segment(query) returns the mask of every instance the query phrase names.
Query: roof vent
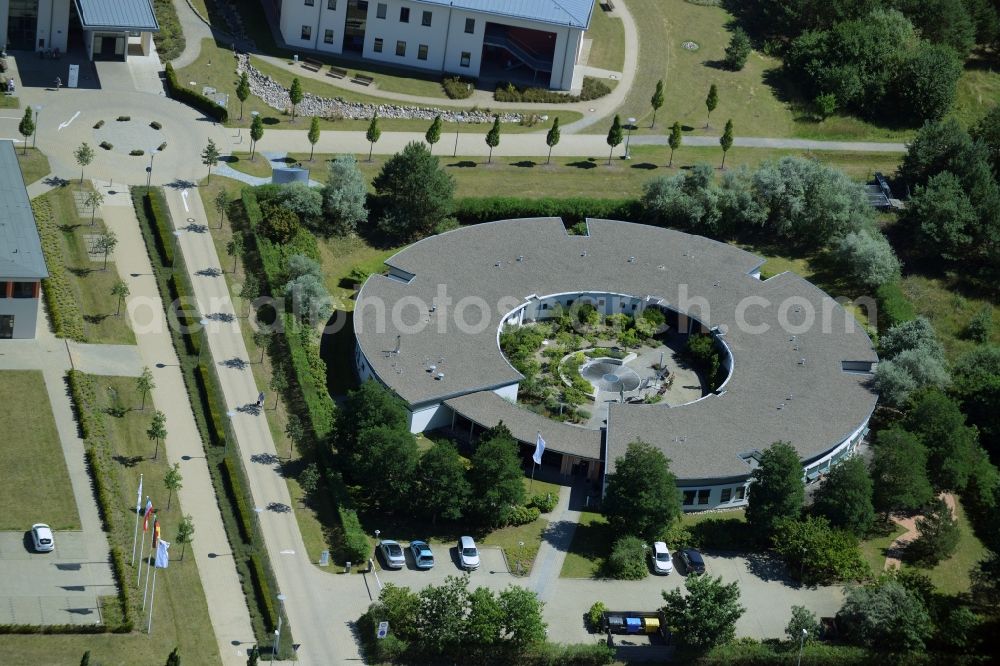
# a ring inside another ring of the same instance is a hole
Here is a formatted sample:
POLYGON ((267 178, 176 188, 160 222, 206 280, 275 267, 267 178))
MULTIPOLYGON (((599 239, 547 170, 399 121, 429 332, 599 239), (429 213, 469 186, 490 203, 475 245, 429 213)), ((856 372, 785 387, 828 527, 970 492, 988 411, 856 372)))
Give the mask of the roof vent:
POLYGON ((631 256, 628 258, 628 262, 631 263, 635 263, 636 259, 635 256, 631 256))
POLYGON ((658 270, 663 271, 665 271, 666 268, 665 265, 659 265, 658 268, 658 270))
POLYGON ((501 268, 501 263, 502 262, 498 261, 495 263, 495 267, 499 268, 500 266, 501 268))
POLYGON ((523 262, 524 258, 524 256, 523 255, 519 255, 517 258, 518 263, 519 262, 523 262))
POLYGON ((795 335, 791 335, 788 340, 793 342, 796 340, 796 336, 795 335))
POLYGON ((432 364, 428 366, 427 371, 429 373, 434 373, 436 369, 436 365, 432 364))
POLYGON ((445 376, 443 372, 440 372, 435 375, 435 379, 439 381, 443 380, 445 376))
POLYGON ((586 257, 587 255, 587 251, 585 250, 584 249, 581 253, 581 257, 586 257))
POLYGON ((429 312, 432 313, 436 312, 437 307, 436 305, 432 305, 429 309, 429 312))
POLYGON ((793 398, 793 394, 789 393, 786 399, 787 401, 791 401, 793 398))
POLYGON ((804 366, 806 363, 806 359, 803 357, 799 359, 798 364, 804 366))
POLYGON ((785 404, 781 403, 777 405, 777 409, 780 410, 782 410, 784 405, 785 404))

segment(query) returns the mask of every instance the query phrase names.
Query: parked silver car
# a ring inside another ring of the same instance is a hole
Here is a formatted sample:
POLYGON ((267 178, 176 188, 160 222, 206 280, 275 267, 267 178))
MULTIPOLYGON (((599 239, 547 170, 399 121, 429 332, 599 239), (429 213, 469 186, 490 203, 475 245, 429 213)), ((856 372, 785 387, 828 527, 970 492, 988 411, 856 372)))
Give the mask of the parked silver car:
POLYGON ((382 556, 384 566, 389 569, 402 569, 405 565, 405 556, 402 547, 396 541, 390 540, 382 540, 379 545, 382 556))
POLYGON ((471 536, 461 536, 458 542, 457 548, 460 567, 466 570, 475 570, 479 568, 480 564, 480 559, 479 552, 474 540, 471 536))

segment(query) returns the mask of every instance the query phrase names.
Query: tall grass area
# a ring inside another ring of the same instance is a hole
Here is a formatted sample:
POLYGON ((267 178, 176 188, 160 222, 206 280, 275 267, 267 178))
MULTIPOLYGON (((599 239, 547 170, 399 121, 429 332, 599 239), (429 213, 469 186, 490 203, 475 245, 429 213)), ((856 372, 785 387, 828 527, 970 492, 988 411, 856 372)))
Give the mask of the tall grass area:
POLYGON ((184 50, 186 41, 172 0, 153 0, 153 7, 156 19, 159 26, 159 31, 153 33, 153 37, 157 51, 162 61, 166 62, 175 59, 184 50))

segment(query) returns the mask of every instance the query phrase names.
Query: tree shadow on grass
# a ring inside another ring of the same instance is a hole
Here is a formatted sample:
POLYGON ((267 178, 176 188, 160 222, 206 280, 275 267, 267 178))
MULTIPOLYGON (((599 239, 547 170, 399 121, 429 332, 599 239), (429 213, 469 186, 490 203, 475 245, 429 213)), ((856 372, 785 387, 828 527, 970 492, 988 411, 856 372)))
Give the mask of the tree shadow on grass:
POLYGON ((473 168, 477 166, 477 164, 475 161, 467 160, 464 160, 457 162, 445 165, 449 167, 466 168, 473 168))
POLYGON ((95 272, 99 269, 90 268, 72 267, 67 267, 67 270, 74 275, 81 278, 88 277, 91 273, 95 272))
POLYGON ((538 165, 537 163, 531 160, 523 160, 521 161, 512 163, 511 165, 516 167, 527 168, 532 168, 538 165))
POLYGON ((99 324, 112 315, 106 314, 89 314, 83 316, 83 319, 89 323, 94 324, 99 324))
POLYGON ((659 167, 655 163, 643 162, 639 163, 632 164, 630 168, 640 170, 655 170, 659 167))
POLYGON ((126 456, 121 454, 113 456, 113 460, 124 467, 131 468, 136 466, 140 462, 144 460, 144 456, 126 456))
POLYGON ((567 166, 583 169, 592 169, 598 166, 595 158, 589 158, 586 160, 580 160, 573 162, 567 163, 567 166))

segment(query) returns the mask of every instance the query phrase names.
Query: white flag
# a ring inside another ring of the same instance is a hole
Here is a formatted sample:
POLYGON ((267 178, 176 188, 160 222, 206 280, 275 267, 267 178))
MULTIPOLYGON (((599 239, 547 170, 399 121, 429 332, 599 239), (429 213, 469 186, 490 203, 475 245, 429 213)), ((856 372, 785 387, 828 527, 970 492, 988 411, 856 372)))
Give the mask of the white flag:
POLYGON ((160 568, 167 568, 169 561, 168 550, 170 543, 161 539, 158 543, 155 558, 155 567, 160 568))
POLYGON ((537 435, 535 451, 532 458, 535 464, 542 464, 542 455, 545 449, 546 444, 539 431, 537 435))
POLYGON ((142 510, 142 501, 141 503, 142 491, 143 477, 141 473, 140 478, 140 482, 138 488, 137 497, 136 514, 140 513, 142 510))

